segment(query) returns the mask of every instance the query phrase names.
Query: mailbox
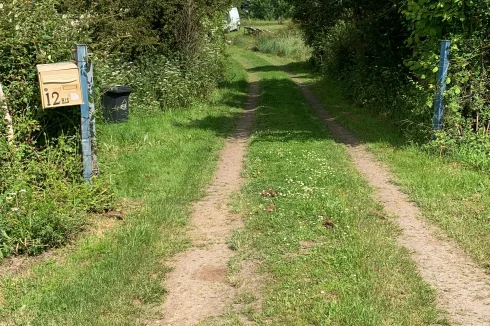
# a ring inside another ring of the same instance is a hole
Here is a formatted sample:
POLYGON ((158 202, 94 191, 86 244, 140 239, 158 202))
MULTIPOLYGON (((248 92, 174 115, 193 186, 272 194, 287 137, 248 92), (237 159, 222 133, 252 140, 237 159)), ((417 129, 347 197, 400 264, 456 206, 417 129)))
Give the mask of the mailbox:
POLYGON ((83 101, 79 71, 77 65, 71 62, 63 62, 61 63, 37 65, 41 94, 43 108, 53 108, 65 106, 82 105, 83 101))

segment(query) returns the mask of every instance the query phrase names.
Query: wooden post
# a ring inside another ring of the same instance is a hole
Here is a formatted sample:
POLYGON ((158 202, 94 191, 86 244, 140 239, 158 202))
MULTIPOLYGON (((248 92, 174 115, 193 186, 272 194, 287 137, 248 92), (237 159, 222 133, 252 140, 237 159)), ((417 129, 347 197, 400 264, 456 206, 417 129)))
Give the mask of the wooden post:
POLYGON ((0 82, 0 107, 4 112, 4 120, 6 121, 7 125, 7 138, 9 145, 13 146, 14 134, 13 123, 12 118, 8 109, 6 98, 3 91, 2 85, 0 82))

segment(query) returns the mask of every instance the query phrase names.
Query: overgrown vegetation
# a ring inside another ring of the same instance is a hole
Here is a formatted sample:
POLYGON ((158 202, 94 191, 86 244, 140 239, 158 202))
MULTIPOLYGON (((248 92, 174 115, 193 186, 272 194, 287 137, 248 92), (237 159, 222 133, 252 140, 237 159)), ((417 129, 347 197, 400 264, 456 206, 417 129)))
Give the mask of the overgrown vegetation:
POLYGON ((341 81, 345 94, 359 104, 389 115, 398 121, 402 121, 412 140, 428 143, 426 147, 440 153, 453 154, 463 161, 483 169, 490 169, 490 160, 488 153, 490 146, 489 132, 490 114, 488 94, 487 64, 489 59, 489 24, 490 2, 486 0, 477 2, 444 0, 440 1, 415 0, 407 1, 392 0, 376 1, 339 1, 322 0, 313 3, 295 0, 295 19, 302 27, 307 44, 313 48, 314 60, 326 74, 341 81), (451 64, 449 72, 444 129, 437 134, 437 141, 432 141, 431 118, 436 75, 438 63, 441 39, 451 39, 451 64))
POLYGON ((233 35, 231 38, 234 45, 254 51, 285 57, 297 60, 308 60, 311 56, 311 48, 305 44, 301 32, 297 27, 297 26, 289 22, 285 24, 278 25, 277 22, 269 22, 257 21, 249 25, 253 27, 258 27, 267 31, 259 34, 260 35, 239 34, 233 35))
MULTIPOLYGON (((71 49, 78 38, 78 31, 54 9, 55 2, 50 0, 41 2, 15 1, 4 3, 0 9, 0 80, 6 94, 7 110, 12 117, 13 139, 7 140, 8 127, 5 120, 0 127, 0 257, 21 253, 36 254, 48 247, 62 244, 84 225, 86 211, 105 209, 110 206, 111 191, 105 183, 96 178, 90 187, 83 185, 80 180, 80 160, 76 135, 80 121, 75 108, 44 111, 40 108, 40 95, 37 81, 36 64, 68 60, 71 56, 71 49)), ((2 119, 6 113, 3 109, 1 113, 2 119)))
POLYGON ((66 0, 23 1, 5 0, 0 3, 0 82, 7 97, 0 107, 0 115, 13 118, 3 120, 0 129, 0 257, 21 253, 36 254, 48 247, 61 245, 84 226, 86 212, 108 210, 112 205, 112 187, 103 174, 93 179, 92 185, 85 185, 81 180, 78 131, 80 120, 78 107, 49 110, 41 110, 36 65, 72 60, 72 49, 76 43, 87 43, 94 54, 97 102, 98 105, 102 85, 127 84, 135 88, 132 101, 137 114, 170 108, 182 108, 190 105, 194 100, 206 98, 220 81, 222 73, 222 57, 220 16, 228 4, 228 0, 208 2, 199 0, 147 1, 78 1, 66 0))

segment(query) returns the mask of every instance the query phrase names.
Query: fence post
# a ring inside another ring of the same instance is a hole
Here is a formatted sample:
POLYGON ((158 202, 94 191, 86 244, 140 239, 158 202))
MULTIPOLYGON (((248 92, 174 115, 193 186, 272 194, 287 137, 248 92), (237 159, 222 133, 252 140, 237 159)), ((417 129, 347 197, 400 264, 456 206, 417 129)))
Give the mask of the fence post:
POLYGON ((83 103, 80 107, 81 111, 81 129, 82 145, 83 167, 83 176, 86 181, 89 182, 92 176, 92 155, 90 133, 90 127, 91 113, 89 107, 88 85, 87 68, 87 46, 82 44, 76 46, 76 58, 80 73, 81 89, 82 91, 83 103))
POLYGON ((437 82, 436 91, 435 102, 434 100, 435 108, 433 122, 433 131, 442 130, 442 125, 444 113, 444 93, 446 89, 446 80, 448 72, 449 64, 450 45, 450 41, 444 39, 441 43, 441 51, 437 82))
POLYGON ((93 63, 87 59, 86 73, 87 72, 88 91, 89 101, 90 121, 91 139, 92 161, 92 172, 94 176, 99 174, 97 153, 96 130, 96 113, 94 99, 95 101, 94 88, 94 80, 93 63))

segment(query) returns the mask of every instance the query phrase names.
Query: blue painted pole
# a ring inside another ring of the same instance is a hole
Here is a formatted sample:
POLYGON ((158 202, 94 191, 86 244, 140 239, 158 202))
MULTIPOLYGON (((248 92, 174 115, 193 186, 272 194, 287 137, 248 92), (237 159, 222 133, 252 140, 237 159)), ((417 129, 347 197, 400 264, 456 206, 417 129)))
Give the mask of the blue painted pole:
POLYGON ((88 85, 89 101, 90 121, 91 137, 92 163, 92 175, 99 175, 97 152, 96 131, 96 116, 94 98, 94 79, 93 64, 91 61, 87 61, 87 70, 86 68, 88 85))
POLYGON ((92 155, 90 133, 91 135, 90 126, 90 115, 88 87, 87 66, 87 45, 76 45, 76 58, 80 73, 81 89, 82 91, 83 103, 80 107, 81 111, 81 129, 82 145, 83 167, 83 176, 86 181, 90 182, 92 175, 92 155))
POLYGON ((450 45, 450 41, 445 40, 441 42, 441 48, 440 63, 438 73, 437 84, 437 88, 435 100, 435 108, 433 122, 433 130, 442 130, 444 111, 444 95, 446 88, 446 81, 448 72, 449 64, 450 45))

